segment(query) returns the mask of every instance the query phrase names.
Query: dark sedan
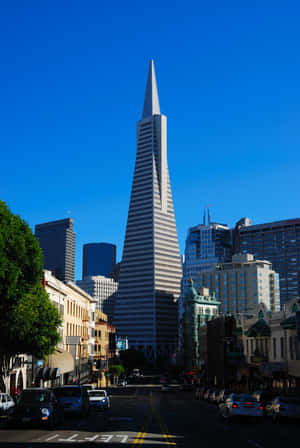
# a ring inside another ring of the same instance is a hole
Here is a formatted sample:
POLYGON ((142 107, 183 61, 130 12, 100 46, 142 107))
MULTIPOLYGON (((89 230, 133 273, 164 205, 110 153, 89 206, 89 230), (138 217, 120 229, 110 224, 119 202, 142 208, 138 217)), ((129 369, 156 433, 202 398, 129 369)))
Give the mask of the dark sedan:
POLYGON ((63 423, 64 419, 64 415, 63 408, 52 391, 48 389, 30 388, 22 391, 17 400, 17 402, 13 412, 9 419, 10 424, 16 423, 27 424, 36 424, 48 426, 50 429, 59 423, 63 423))

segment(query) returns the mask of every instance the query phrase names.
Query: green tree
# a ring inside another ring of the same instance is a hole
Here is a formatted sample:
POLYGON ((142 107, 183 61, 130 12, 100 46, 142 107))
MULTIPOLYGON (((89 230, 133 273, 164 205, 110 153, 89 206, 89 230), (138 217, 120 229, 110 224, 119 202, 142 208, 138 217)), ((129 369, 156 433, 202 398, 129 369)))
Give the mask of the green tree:
POLYGON ((119 377, 123 374, 125 373, 125 369, 123 365, 112 365, 109 369, 109 373, 113 375, 114 376, 119 377))
POLYGON ((46 358, 48 354, 53 353, 54 349, 60 338, 57 328, 61 323, 61 318, 56 308, 50 301, 48 295, 42 286, 41 281, 43 274, 42 252, 37 241, 27 223, 18 216, 12 214, 4 202, 0 200, 0 389, 4 390, 4 379, 11 364, 19 354, 28 353, 40 358, 46 358))

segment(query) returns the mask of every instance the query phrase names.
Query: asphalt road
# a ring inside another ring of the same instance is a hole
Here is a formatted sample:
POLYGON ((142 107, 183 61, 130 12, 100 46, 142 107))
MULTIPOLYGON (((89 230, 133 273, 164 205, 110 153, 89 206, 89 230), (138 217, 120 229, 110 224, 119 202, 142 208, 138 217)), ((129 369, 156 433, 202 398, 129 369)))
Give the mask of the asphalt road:
POLYGON ((62 448, 69 447, 75 444, 84 447, 98 447, 102 445, 106 447, 120 448, 133 447, 144 444, 149 448, 159 448, 165 446, 183 448, 196 448, 200 447, 217 448, 221 446, 233 448, 277 448, 298 446, 300 439, 300 423, 284 423, 274 424, 268 420, 262 423, 255 423, 251 421, 241 421, 233 423, 226 423, 219 417, 218 408, 214 405, 195 400, 191 392, 160 392, 160 386, 143 386, 138 387, 132 386, 122 390, 115 389, 111 396, 111 409, 107 411, 98 413, 94 412, 85 418, 67 418, 64 425, 53 430, 34 428, 25 428, 9 429, 3 424, 0 430, 0 448, 62 448))

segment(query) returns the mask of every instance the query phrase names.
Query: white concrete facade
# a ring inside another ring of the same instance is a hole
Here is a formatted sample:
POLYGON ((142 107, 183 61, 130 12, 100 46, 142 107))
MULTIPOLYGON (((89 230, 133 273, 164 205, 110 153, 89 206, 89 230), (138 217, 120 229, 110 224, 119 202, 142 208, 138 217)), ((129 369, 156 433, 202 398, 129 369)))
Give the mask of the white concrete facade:
POLYGON ((216 292, 216 298, 221 301, 220 312, 226 314, 241 314, 248 315, 254 314, 258 304, 264 303, 269 310, 276 311, 280 311, 279 276, 274 270, 273 272, 271 263, 265 260, 255 260, 252 254, 244 254, 242 255, 233 255, 231 263, 216 264, 213 269, 207 272, 200 273, 198 279, 199 285, 207 287, 216 292))

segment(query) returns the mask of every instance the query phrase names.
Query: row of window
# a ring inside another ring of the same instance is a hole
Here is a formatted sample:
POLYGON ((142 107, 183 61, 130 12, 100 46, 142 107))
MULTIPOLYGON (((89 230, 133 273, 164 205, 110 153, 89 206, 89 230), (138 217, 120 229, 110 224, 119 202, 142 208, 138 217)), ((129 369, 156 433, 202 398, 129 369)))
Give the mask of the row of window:
MULTIPOLYGON (((295 360, 300 360, 300 349, 298 341, 296 336, 289 336, 288 340, 288 344, 287 348, 284 337, 280 337, 278 346, 277 342, 277 338, 272 338, 272 351, 274 360, 282 360, 286 359, 295 360), (286 348, 288 351, 288 355, 287 357, 286 348)), ((253 355, 256 351, 260 354, 267 355, 269 350, 268 345, 268 338, 264 338, 254 339, 251 338, 246 340, 246 351, 248 355, 253 355)))
POLYGON ((67 323, 67 326, 66 331, 67 331, 66 335, 69 336, 80 336, 86 339, 88 338, 88 328, 81 325, 74 324, 70 323, 67 323))
POLYGON ((74 302, 67 300, 67 312, 68 314, 81 319, 84 320, 89 320, 88 313, 86 309, 79 305, 74 302))

